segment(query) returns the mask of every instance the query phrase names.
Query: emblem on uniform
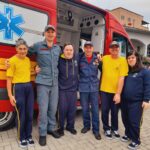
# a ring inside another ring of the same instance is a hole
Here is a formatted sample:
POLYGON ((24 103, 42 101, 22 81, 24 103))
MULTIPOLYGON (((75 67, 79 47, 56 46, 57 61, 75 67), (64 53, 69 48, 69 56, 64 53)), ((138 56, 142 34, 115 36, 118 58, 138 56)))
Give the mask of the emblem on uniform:
POLYGON ((78 66, 77 60, 74 60, 74 65, 77 66, 78 66))
POLYGON ((99 64, 99 60, 97 59, 95 59, 93 63, 93 65, 98 66, 99 64))
POLYGON ((134 73, 133 76, 133 77, 137 77, 138 73, 134 73))

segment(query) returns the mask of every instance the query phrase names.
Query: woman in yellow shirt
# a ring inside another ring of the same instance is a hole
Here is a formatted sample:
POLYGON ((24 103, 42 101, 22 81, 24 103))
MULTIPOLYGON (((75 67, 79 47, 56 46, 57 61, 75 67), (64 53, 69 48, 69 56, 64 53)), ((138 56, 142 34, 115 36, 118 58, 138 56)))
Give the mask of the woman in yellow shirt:
POLYGON ((9 98, 12 105, 17 107, 19 113, 20 119, 20 131, 19 129, 20 137, 19 136, 20 143, 20 147, 25 148, 28 144, 33 146, 34 142, 31 135, 32 129, 33 112, 34 100, 34 96, 33 89, 30 78, 30 61, 28 57, 26 57, 28 51, 28 47, 26 43, 23 39, 18 39, 18 41, 16 41, 16 48, 17 54, 12 57, 9 59, 10 63, 10 65, 8 69, 7 70, 7 89, 9 98))

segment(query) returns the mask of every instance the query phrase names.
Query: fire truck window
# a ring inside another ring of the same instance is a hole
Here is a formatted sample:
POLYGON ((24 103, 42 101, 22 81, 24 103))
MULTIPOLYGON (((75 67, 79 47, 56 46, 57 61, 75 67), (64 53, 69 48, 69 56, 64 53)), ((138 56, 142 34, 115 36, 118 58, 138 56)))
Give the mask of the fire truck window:
POLYGON ((16 5, 9 3, 10 4, 3 2, 0 1, 0 10, 2 17, 2 18, 0 21, 2 25, 1 27, 0 34, 0 43, 14 45, 16 40, 21 37, 27 41, 28 45, 32 45, 34 43, 38 41, 43 40, 43 30, 48 23, 48 22, 50 19, 46 12, 41 12, 40 10, 23 7, 20 5, 16 5), (43 21, 38 21, 41 20, 43 21))
POLYGON ((127 39, 123 36, 117 33, 114 33, 113 36, 113 40, 117 41, 118 42, 120 46, 120 51, 121 49, 120 54, 120 55, 126 57, 127 49, 127 39))

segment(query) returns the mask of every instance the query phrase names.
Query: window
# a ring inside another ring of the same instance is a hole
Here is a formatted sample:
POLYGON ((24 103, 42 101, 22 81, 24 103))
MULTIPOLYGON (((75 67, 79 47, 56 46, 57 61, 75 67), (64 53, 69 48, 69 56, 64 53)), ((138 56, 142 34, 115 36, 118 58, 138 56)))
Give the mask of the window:
POLYGON ((119 43, 120 47, 120 55, 126 57, 127 49, 127 39, 123 36, 117 33, 114 33, 113 36, 113 40, 117 41, 119 43))
POLYGON ((125 18, 125 16, 121 16, 121 20, 124 20, 125 18))
POLYGON ((150 57, 150 43, 147 47, 147 56, 150 57))
POLYGON ((129 52, 129 51, 133 50, 133 48, 128 40, 127 45, 127 52, 129 52))
POLYGON ((128 22, 131 22, 131 18, 128 18, 128 22))
POLYGON ((137 52, 141 53, 139 52, 141 52, 141 47, 139 46, 137 46, 137 52))
MULTIPOLYGON (((39 11, 28 8, 23 7, 12 4, 8 4, 3 2, 0 2, 0 12, 6 20, 9 19, 11 22, 11 27, 9 24, 3 23, 3 30, 0 30, 0 43, 2 43, 14 45, 16 40, 21 37, 27 41, 28 45, 32 45, 34 43, 43 39, 42 33, 49 20, 49 18, 47 14, 39 11), (6 16, 10 17, 9 18, 4 17, 6 16)), ((0 20, 0 22, 2 21, 4 20, 0 20)))

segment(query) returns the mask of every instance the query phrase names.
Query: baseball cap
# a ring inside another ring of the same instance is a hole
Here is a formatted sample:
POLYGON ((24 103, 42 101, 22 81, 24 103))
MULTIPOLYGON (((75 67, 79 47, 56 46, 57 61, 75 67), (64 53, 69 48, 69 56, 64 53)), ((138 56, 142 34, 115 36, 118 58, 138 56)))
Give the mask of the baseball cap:
POLYGON ((114 46, 115 46, 119 47, 119 43, 116 41, 112 41, 110 45, 110 48, 114 46))
POLYGON ((86 41, 84 45, 84 47, 88 45, 93 47, 93 43, 90 41, 86 41))
POLYGON ((51 30, 56 31, 55 27, 54 26, 49 24, 49 25, 46 26, 44 30, 44 32, 48 31, 49 29, 53 29, 51 30))

